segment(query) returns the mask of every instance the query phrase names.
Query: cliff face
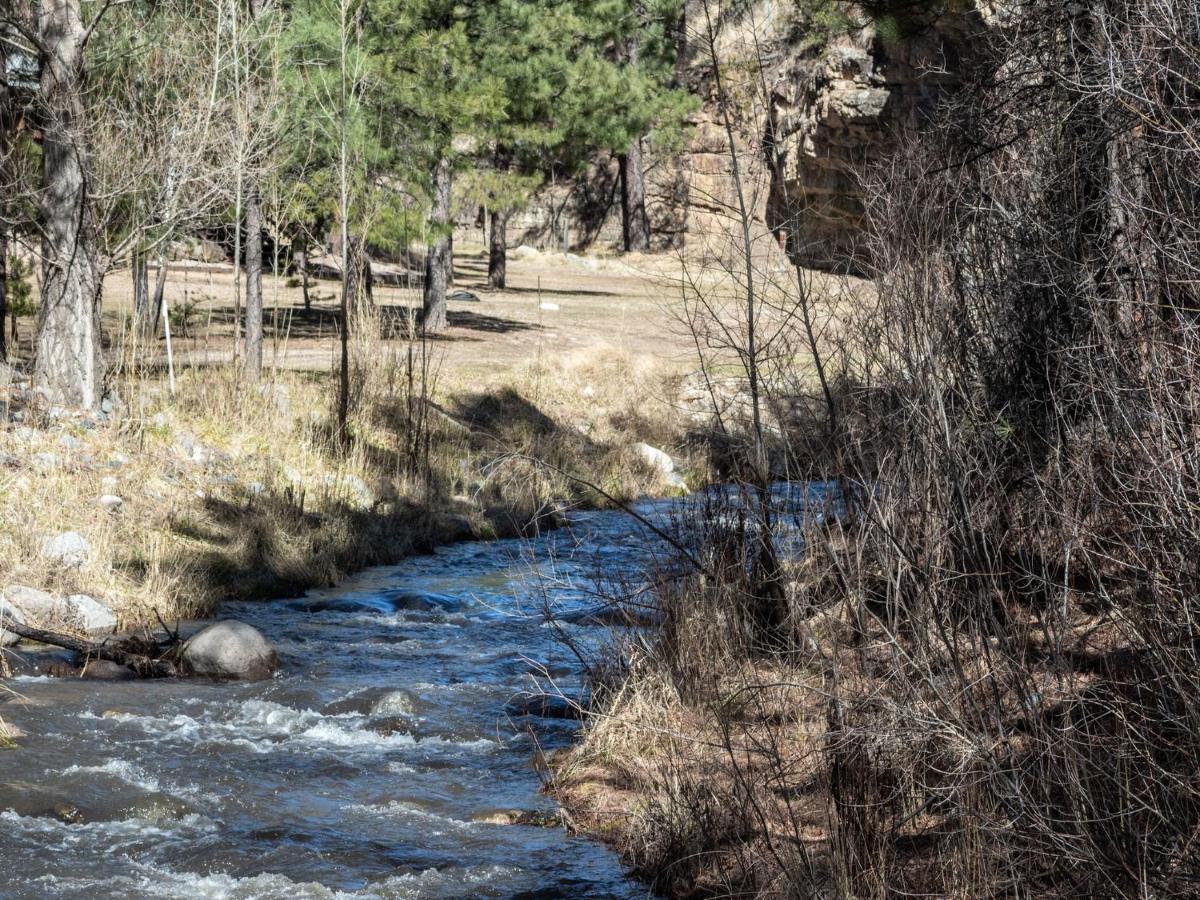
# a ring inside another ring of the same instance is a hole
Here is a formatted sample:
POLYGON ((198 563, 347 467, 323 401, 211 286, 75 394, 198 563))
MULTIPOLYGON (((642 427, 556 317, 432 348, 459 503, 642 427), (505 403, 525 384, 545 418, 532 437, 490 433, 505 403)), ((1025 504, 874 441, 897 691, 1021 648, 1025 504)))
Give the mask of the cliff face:
POLYGON ((871 28, 855 36, 840 38, 818 51, 785 52, 771 91, 763 144, 772 181, 767 214, 770 227, 785 236, 791 253, 805 265, 854 271, 864 266, 866 254, 861 238, 864 212, 860 173, 888 157, 900 136, 920 128, 941 99, 958 86, 975 37, 986 24, 973 12, 945 17, 919 33, 885 43, 871 28))
MULTIPOLYGON (((891 153, 899 136, 918 128, 943 96, 960 84, 963 63, 971 59, 973 41, 987 25, 976 10, 944 17, 917 33, 886 42, 871 28, 833 38, 811 34, 793 15, 794 3, 759 0, 739 5, 713 21, 745 202, 758 230, 769 229, 801 264, 815 268, 861 272, 869 262, 862 238, 864 206, 859 174, 891 153)), ((704 250, 738 232, 739 203, 733 177, 733 159, 707 42, 708 21, 701 0, 689 0, 680 75, 702 100, 686 151, 672 158, 657 156, 648 141, 647 199, 655 246, 704 250)), ((549 187, 510 223, 510 242, 577 249, 595 244, 619 246, 621 214, 615 164, 603 158, 588 178, 549 187)))

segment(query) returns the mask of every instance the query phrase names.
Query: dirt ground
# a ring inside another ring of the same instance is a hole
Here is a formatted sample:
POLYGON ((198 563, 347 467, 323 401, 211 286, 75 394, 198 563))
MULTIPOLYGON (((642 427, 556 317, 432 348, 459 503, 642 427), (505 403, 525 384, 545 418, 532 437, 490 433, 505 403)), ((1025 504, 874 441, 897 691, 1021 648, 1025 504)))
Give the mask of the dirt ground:
MULTIPOLYGON (((678 320, 680 262, 672 256, 580 257, 521 248, 510 254, 506 291, 488 289, 486 252, 479 246, 456 247, 454 291, 468 291, 480 301, 450 300, 449 329, 435 340, 435 365, 454 381, 487 383, 510 376, 515 368, 542 359, 616 351, 673 368, 694 365, 694 345, 678 320)), ((232 355, 235 286, 232 265, 191 262, 169 263, 166 295, 170 309, 176 368, 227 363, 232 355)), ((303 309, 302 292, 295 278, 265 276, 266 365, 295 370, 330 371, 336 358, 338 344, 336 327, 340 290, 337 280, 310 280, 311 311, 303 309)), ((420 288, 376 283, 374 294, 385 332, 399 339, 408 333, 410 316, 421 304, 420 288)), ((107 276, 104 291, 105 334, 118 343, 132 309, 132 284, 128 271, 122 269, 107 276)), ((34 322, 21 323, 22 350, 26 352, 34 322)), ((109 360, 122 355, 121 346, 108 347, 109 360)), ((165 345, 159 337, 160 360, 165 362, 165 345)))

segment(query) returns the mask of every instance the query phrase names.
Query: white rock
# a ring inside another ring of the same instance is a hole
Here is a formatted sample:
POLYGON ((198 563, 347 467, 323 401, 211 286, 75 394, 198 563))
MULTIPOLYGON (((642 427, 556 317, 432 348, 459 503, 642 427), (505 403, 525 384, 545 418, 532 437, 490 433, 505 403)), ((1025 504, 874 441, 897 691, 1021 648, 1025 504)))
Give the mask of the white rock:
POLYGON ((65 532, 47 539, 42 546, 42 555, 51 562, 66 568, 80 568, 87 560, 90 553, 90 546, 84 537, 76 532, 65 532))
POLYGON ((227 620, 208 626, 188 641, 183 649, 181 659, 185 669, 192 674, 213 678, 244 680, 258 680, 269 677, 278 665, 274 649, 258 630, 242 622, 227 620))
POLYGON ((105 509, 110 512, 119 512, 123 506, 123 499, 119 496, 112 494, 105 494, 100 497, 98 503, 105 509))
POLYGON ((117 629, 117 618, 113 611, 106 605, 87 595, 74 593, 63 600, 63 621, 68 627, 96 636, 109 634, 117 629))
POLYGON ((559 311, 560 307, 559 304, 551 302, 541 302, 539 309, 546 311, 559 311))
POLYGON ((647 465, 665 475, 669 475, 675 472, 675 464, 673 460, 668 454, 661 450, 645 443, 638 443, 633 446, 647 465))

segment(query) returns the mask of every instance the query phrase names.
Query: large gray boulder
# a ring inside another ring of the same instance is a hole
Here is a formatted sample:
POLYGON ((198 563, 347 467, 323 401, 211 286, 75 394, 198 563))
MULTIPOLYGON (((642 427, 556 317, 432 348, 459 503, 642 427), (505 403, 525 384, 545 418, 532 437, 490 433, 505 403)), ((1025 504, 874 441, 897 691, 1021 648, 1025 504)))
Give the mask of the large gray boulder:
POLYGON ((242 622, 225 620, 206 627, 187 642, 182 650, 181 661, 184 670, 190 674, 209 678, 252 681, 269 678, 278 666, 277 656, 272 646, 258 630, 242 622))
POLYGON ((90 546, 84 537, 76 532, 65 532, 49 538, 42 544, 42 555, 49 561, 65 568, 79 568, 87 562, 90 552, 90 546))

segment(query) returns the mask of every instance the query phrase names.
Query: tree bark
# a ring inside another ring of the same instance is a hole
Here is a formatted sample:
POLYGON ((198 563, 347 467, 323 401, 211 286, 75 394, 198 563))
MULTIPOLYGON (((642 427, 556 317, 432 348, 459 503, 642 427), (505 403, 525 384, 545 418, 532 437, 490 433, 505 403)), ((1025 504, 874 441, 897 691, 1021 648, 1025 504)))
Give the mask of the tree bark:
POLYGON ((435 235, 427 251, 423 303, 423 327, 426 332, 437 332, 444 330, 447 325, 447 286, 451 256, 449 235, 451 196, 451 177, 450 160, 443 156, 436 164, 433 175, 433 203, 429 223, 435 235))
POLYGON ((304 310, 311 311, 311 300, 309 286, 309 274, 306 241, 302 234, 293 235, 292 250, 293 263, 296 272, 300 277, 304 310))
POLYGON ((150 336, 157 335, 163 307, 163 298, 167 274, 167 260, 164 252, 160 250, 157 261, 155 288, 151 304, 152 316, 149 331, 150 336))
POLYGON ((35 390, 51 405, 92 409, 100 399, 103 377, 100 334, 100 303, 101 281, 93 207, 87 191, 88 143, 84 132, 85 30, 81 19, 80 0, 42 0, 38 22, 41 50, 40 100, 44 118, 42 221, 48 255, 45 261, 33 381, 35 390))
POLYGON ((639 251, 643 252, 649 249, 649 239, 650 231, 645 202, 645 187, 640 138, 632 142, 626 153, 619 158, 622 195, 623 244, 626 252, 639 251))
POLYGON ((374 307, 373 286, 373 273, 365 241, 362 237, 352 236, 349 240, 347 259, 348 265, 346 280, 348 295, 351 301, 350 310, 351 321, 361 319, 364 313, 374 307))
POLYGON ((488 278, 489 286, 498 290, 503 290, 506 286, 506 263, 507 223, 509 216, 508 211, 491 211, 490 218, 489 262, 488 278))
POLYGON ((247 194, 245 210, 246 240, 246 264, 245 343, 244 377, 247 382, 256 382, 261 378, 263 355, 262 227, 261 202, 257 184, 251 184, 247 194))
MULTIPOLYGON (((8 226, 3 217, 3 211, 0 211, 0 362, 7 361, 7 315, 8 311, 7 296, 7 276, 8 226)), ((0 153, 4 152, 0 148, 0 153)))
POLYGON ((134 250, 131 254, 131 275, 133 282, 134 298, 134 323, 140 335, 144 337, 150 333, 151 324, 154 320, 153 312, 150 306, 150 298, 147 263, 145 253, 140 250, 134 250))

